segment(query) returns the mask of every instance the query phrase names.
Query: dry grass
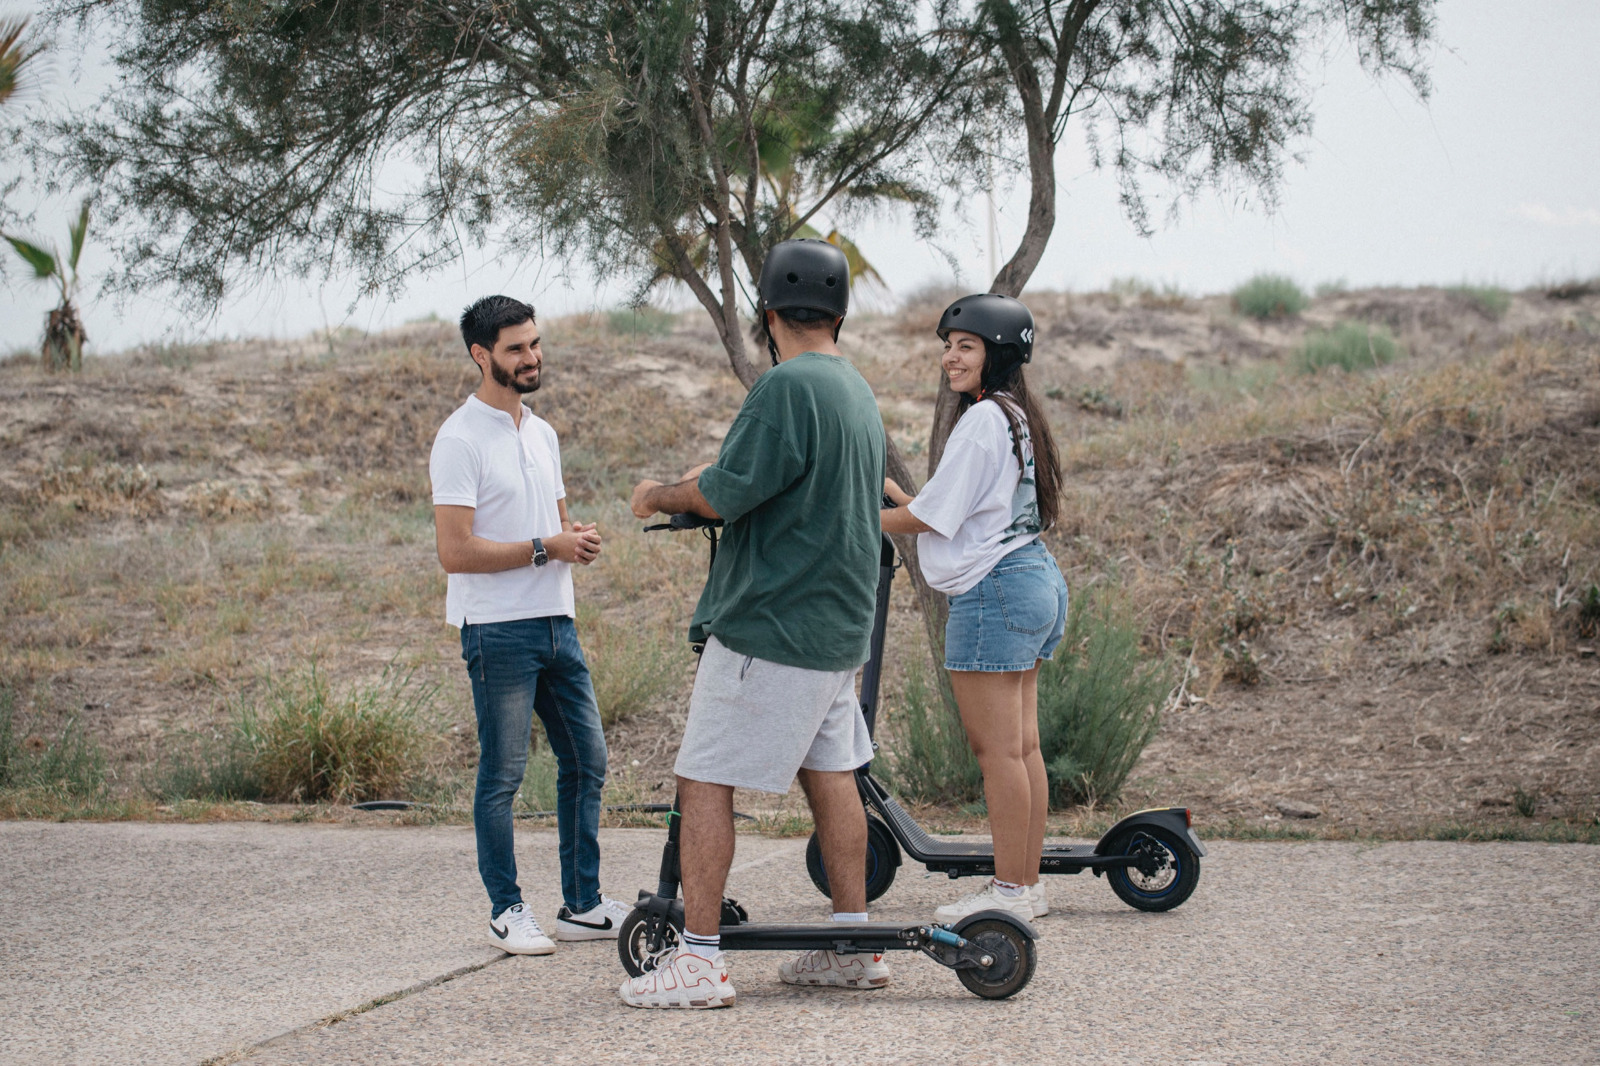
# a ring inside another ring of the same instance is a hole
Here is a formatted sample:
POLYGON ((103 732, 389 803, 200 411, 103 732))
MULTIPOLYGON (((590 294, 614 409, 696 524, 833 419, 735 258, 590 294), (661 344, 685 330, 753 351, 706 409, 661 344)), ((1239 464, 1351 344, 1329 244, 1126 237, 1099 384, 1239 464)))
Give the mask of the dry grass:
MULTIPOLYGON (((1275 797, 1312 798, 1331 811, 1324 832, 1394 831, 1514 816, 1519 793, 1543 816, 1577 817, 1600 804, 1600 698, 1590 653, 1600 625, 1600 295, 1517 294, 1493 317, 1444 292, 1329 292, 1292 320, 1240 321, 1224 297, 1190 297, 1129 283, 1121 293, 1030 296, 1040 323, 1034 390, 1045 396, 1068 466, 1067 518, 1049 539, 1076 595, 1095 584, 1119 585, 1142 628, 1146 647, 1188 664, 1183 698, 1129 781, 1129 802, 1187 800, 1214 820, 1270 827, 1275 797), (1306 333, 1346 319, 1393 330, 1409 358, 1363 374, 1295 375, 1290 367, 1306 333)), ((149 815, 138 781, 168 738, 217 726, 262 675, 316 657, 336 686, 371 682, 394 660, 440 688, 441 795, 457 796, 474 755, 471 704, 434 554, 425 460, 435 428, 475 384, 475 374, 448 327, 422 324, 379 337, 337 336, 288 345, 227 345, 90 362, 78 384, 96 404, 70 403, 57 382, 24 363, 0 366, 0 675, 31 722, 58 733, 73 716, 106 752, 113 800, 149 815)), ((532 403, 560 432, 572 513, 602 523, 606 554, 577 577, 585 638, 608 715, 615 774, 643 799, 663 799, 693 667, 682 637, 705 571, 704 543, 695 535, 643 534, 621 498, 636 477, 668 478, 711 456, 741 397, 709 332, 694 315, 634 335, 599 316, 548 323, 548 382, 532 403)), ((844 344, 878 394, 890 434, 919 467, 935 383, 937 293, 899 315, 863 319, 846 330, 844 344)), ((891 744, 921 628, 901 582, 893 614, 883 709, 891 744)))

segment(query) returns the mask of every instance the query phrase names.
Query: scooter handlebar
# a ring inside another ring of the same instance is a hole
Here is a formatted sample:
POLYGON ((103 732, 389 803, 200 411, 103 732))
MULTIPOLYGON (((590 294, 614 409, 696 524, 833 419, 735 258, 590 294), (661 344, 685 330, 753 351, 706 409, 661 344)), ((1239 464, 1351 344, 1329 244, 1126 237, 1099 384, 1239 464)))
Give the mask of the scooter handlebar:
POLYGON ((666 522, 645 526, 643 531, 672 530, 684 530, 706 528, 720 528, 724 524, 722 518, 709 518, 698 514, 685 512, 670 515, 666 522))

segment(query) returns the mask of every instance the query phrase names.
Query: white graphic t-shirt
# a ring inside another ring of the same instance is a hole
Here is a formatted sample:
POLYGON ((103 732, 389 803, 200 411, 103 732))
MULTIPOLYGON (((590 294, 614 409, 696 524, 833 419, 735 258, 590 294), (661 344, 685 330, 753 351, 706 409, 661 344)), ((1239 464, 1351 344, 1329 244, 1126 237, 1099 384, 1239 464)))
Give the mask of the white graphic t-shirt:
POLYGON ((1025 423, 1020 424, 1025 471, 1019 468, 1005 414, 994 399, 985 399, 971 406, 955 425, 933 477, 909 506, 912 513, 934 531, 918 535, 917 547, 923 573, 932 587, 951 596, 971 590, 1006 554, 1039 538, 1041 527, 1035 484, 1033 450, 1025 423))

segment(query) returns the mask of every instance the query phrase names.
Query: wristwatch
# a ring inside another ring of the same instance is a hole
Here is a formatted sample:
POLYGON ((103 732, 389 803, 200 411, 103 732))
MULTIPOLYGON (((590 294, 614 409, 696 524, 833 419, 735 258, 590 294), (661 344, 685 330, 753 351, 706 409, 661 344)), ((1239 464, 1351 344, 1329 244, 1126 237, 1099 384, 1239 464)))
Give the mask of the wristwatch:
POLYGON ((541 538, 532 538, 533 553, 532 558, 532 565, 538 567, 546 565, 549 560, 549 556, 541 538))

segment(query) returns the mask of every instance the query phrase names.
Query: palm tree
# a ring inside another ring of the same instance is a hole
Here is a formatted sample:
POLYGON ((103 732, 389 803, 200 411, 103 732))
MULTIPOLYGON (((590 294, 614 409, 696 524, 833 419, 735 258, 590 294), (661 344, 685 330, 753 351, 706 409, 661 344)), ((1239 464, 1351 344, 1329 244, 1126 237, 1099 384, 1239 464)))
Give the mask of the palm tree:
POLYGON ((65 258, 57 249, 47 249, 38 244, 8 234, 3 237, 33 270, 38 280, 55 279, 60 289, 60 305, 48 313, 41 355, 45 370, 81 370, 83 346, 87 339, 75 302, 79 286, 78 265, 89 221, 90 201, 86 198, 75 221, 69 225, 70 248, 65 258))
POLYGON ((24 35, 28 22, 26 18, 16 19, 0 19, 0 104, 4 103, 17 91, 25 67, 43 48, 25 41, 24 35))

